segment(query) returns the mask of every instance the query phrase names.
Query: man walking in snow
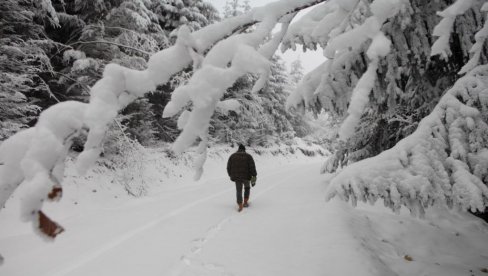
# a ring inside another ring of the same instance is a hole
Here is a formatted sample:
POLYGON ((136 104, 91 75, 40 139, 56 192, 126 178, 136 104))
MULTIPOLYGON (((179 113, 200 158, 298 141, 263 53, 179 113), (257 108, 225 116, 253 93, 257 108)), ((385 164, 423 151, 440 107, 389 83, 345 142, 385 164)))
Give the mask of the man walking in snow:
POLYGON ((257 174, 254 161, 251 155, 245 152, 245 145, 239 144, 238 151, 234 153, 229 157, 227 165, 227 171, 231 181, 234 181, 236 186, 236 194, 237 198, 238 210, 240 213, 244 207, 248 207, 250 192, 251 184, 254 188, 256 182, 256 178, 257 174), (244 200, 243 202, 242 191, 244 187, 244 200))

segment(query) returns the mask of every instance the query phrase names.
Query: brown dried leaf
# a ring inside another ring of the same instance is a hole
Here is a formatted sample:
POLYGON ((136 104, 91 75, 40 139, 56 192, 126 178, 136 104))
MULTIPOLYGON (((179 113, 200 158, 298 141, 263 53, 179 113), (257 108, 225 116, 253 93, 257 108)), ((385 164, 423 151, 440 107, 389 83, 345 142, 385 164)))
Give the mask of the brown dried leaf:
POLYGON ((63 191, 61 186, 56 186, 58 185, 54 186, 50 193, 48 194, 48 198, 53 201, 61 200, 59 199, 62 197, 62 193, 63 191))
POLYGON ((49 237, 54 238, 59 234, 63 232, 64 232, 64 228, 57 223, 53 221, 48 217, 41 211, 38 211, 39 221, 39 227, 40 231, 49 237))

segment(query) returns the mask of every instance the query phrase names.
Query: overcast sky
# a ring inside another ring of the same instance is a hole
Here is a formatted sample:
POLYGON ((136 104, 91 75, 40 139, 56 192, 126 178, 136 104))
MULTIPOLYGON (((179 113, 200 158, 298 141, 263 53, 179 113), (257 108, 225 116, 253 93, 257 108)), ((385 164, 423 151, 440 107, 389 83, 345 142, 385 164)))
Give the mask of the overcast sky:
MULTIPOLYGON (((297 45, 299 46, 296 52, 289 50, 283 54, 278 50, 279 53, 287 63, 288 65, 292 62, 298 58, 300 58, 302 62, 304 69, 304 73, 306 73, 313 69, 325 61, 325 59, 322 54, 320 50, 315 52, 309 51, 305 52, 301 51, 301 45, 297 45)), ((212 3, 222 14, 224 6, 227 0, 205 0, 210 3, 212 3)), ((250 0, 251 7, 255 7, 262 6, 268 3, 276 1, 277 0, 250 0)), ((300 14, 297 16, 300 17, 300 14)), ((244 2, 243 0, 240 1, 244 2)))

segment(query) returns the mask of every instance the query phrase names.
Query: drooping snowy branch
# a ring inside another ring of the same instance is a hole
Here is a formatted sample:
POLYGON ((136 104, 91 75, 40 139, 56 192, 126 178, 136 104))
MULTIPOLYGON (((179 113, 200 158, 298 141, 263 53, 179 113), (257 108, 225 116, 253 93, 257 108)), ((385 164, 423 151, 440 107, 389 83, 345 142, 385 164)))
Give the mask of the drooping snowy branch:
POLYGON ((355 0, 349 0, 345 1, 335 0, 331 0, 317 6, 296 22, 292 24, 283 41, 282 47, 282 51, 289 49, 296 50, 296 43, 302 44, 304 49, 316 49, 316 43, 325 48, 329 40, 337 35, 345 31, 345 26, 348 25, 350 17, 356 10, 356 7, 363 1, 355 0))
POLYGON ((432 113, 421 121, 418 128, 415 132, 398 143, 395 147, 376 156, 350 165, 337 174, 330 182, 327 192, 328 199, 338 196, 346 201, 350 200, 355 205, 357 201, 374 202, 379 198, 383 199, 386 206, 397 212, 402 206, 408 207, 414 215, 422 215, 425 208, 434 204, 445 204, 465 210, 482 211, 488 206, 488 157, 488 112, 488 66, 484 65, 474 69, 456 83, 442 98, 432 113))
POLYGON ((471 8, 476 2, 475 0, 457 0, 456 2, 441 12, 438 12, 438 15, 442 16, 443 18, 435 28, 433 32, 433 36, 438 36, 438 38, 434 44, 432 45, 431 56, 437 55, 441 55, 446 60, 450 54, 449 40, 456 16, 464 14, 467 10, 471 8))
POLYGON ((317 72, 322 72, 321 78, 315 77, 311 84, 303 84, 297 88, 298 92, 293 93, 288 104, 296 107, 303 102, 308 106, 315 101, 315 91, 326 78, 325 74, 330 71, 336 61, 341 62, 342 58, 351 50, 356 50, 363 46, 365 42, 372 41, 366 53, 370 61, 367 71, 362 75, 353 91, 348 110, 348 116, 341 127, 339 134, 341 139, 345 140, 352 135, 369 101, 369 95, 375 83, 379 59, 386 56, 390 50, 390 41, 381 30, 382 26, 386 20, 396 15, 404 4, 403 0, 388 1, 384 0, 375 0, 368 7, 372 14, 357 26, 350 26, 352 17, 356 13, 362 14, 359 8, 363 8, 361 1, 353 0, 349 1, 330 1, 315 8, 310 15, 305 17, 300 21, 290 27, 290 31, 285 39, 284 48, 295 48, 295 42, 301 42, 304 46, 318 42, 324 48, 324 56, 332 61, 327 63, 328 69, 321 65, 317 72), (303 89, 305 85, 309 85, 308 89, 303 89))
POLYGON ((376 79, 379 59, 389 54, 391 41, 387 38, 381 30, 383 24, 387 19, 396 15, 400 9, 403 0, 390 1, 382 0, 376 0, 369 5, 373 16, 366 19, 362 25, 336 37, 328 44, 324 51, 326 57, 333 58, 337 52, 350 47, 353 48, 358 47, 364 43, 367 39, 371 39, 372 41, 366 53, 370 61, 367 70, 359 80, 353 91, 348 110, 348 116, 342 125, 339 131, 340 140, 345 140, 352 136, 360 120, 362 114, 369 101, 369 95, 373 88, 376 79))
MULTIPOLYGON (((474 44, 470 50, 471 55, 472 55, 470 59, 463 67, 460 71, 459 74, 464 74, 466 73, 478 65, 483 47, 485 41, 488 36, 488 14, 485 19, 485 22, 483 28, 478 31, 475 36, 476 43, 474 44)), ((488 3, 486 3, 482 6, 481 11, 488 13, 488 3)))
POLYGON ((4 142, 0 148, 0 187, 1 191, 0 198, 0 206, 4 206, 9 197, 22 182, 22 188, 19 196, 22 202, 21 209, 22 220, 33 222, 34 229, 39 229, 47 236, 53 238, 62 231, 62 227, 53 222, 41 211, 43 203, 46 199, 56 200, 60 197, 62 192, 61 185, 64 174, 64 164, 65 158, 72 143, 72 139, 85 129, 84 116, 87 104, 71 101, 67 101, 53 106, 41 113, 36 127, 21 131, 4 142))
POLYGON ((329 67, 330 60, 327 60, 316 68, 310 72, 306 74, 303 78, 298 84, 296 89, 292 91, 290 95, 287 99, 286 105, 287 109, 294 108, 298 109, 302 107, 307 108, 311 107, 309 105, 315 102, 315 98, 316 96, 315 92, 319 86, 323 78, 327 76, 327 72, 329 67))

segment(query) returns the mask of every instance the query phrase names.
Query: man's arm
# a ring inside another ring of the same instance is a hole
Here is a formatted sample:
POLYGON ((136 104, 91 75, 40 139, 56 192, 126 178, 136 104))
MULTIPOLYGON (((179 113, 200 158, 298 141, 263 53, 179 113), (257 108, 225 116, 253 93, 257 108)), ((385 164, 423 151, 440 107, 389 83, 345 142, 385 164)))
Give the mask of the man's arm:
POLYGON ((229 177, 230 177, 231 167, 231 157, 233 156, 229 157, 227 164, 227 172, 229 177))
POLYGON ((249 155, 249 167, 251 176, 257 176, 257 174, 256 170, 255 163, 251 155, 249 155))

